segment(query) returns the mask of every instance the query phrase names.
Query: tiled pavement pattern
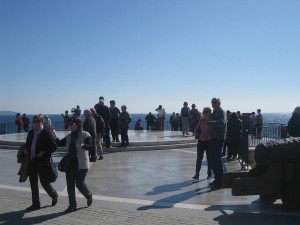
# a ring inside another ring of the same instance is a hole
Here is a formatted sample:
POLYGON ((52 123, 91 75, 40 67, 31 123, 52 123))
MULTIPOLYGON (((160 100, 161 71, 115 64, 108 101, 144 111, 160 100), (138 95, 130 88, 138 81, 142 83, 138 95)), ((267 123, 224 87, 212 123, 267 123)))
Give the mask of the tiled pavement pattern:
MULTIPOLYGON (((120 225, 135 224, 191 224, 250 225, 254 224, 263 225, 267 224, 276 225, 283 224, 288 225, 299 224, 300 218, 300 213, 280 213, 280 203, 273 205, 262 205, 257 200, 257 196, 232 197, 229 190, 222 190, 211 192, 207 189, 206 172, 206 162, 203 166, 200 181, 195 183, 190 179, 194 172, 195 156, 195 149, 178 149, 172 150, 137 152, 123 152, 106 154, 103 161, 96 162, 88 172, 87 183, 95 197, 93 204, 90 208, 86 208, 86 201, 78 195, 78 211, 69 215, 63 212, 68 205, 65 189, 65 180, 64 175, 60 174, 58 180, 53 186, 60 192, 58 205, 54 207, 49 206, 51 202, 48 196, 41 193, 42 210, 27 213, 23 210, 31 204, 31 195, 29 191, 29 183, 18 183, 16 174, 19 166, 16 162, 16 151, 0 150, 0 224, 54 224, 72 225, 79 224, 116 224, 120 225)), ((53 161, 59 161, 62 154, 56 153, 53 161)))

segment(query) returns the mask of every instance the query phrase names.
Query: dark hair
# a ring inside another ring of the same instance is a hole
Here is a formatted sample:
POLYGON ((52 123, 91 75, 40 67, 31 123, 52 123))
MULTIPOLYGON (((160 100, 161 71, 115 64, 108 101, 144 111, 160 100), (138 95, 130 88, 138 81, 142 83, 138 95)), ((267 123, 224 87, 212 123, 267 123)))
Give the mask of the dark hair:
POLYGON ((100 95, 99 100, 103 100, 104 102, 104 98, 105 97, 101 96, 100 95))
POLYGON ((42 114, 37 114, 33 116, 33 121, 40 121, 38 122, 43 123, 44 117, 42 114))
POLYGON ((69 124, 76 124, 77 125, 79 130, 82 130, 82 121, 80 117, 78 116, 72 116, 68 121, 69 124))
POLYGON ((232 112, 231 114, 231 118, 234 119, 238 119, 238 114, 236 112, 232 112))
POLYGON ((111 100, 110 103, 112 104, 116 104, 115 101, 116 100, 111 100))

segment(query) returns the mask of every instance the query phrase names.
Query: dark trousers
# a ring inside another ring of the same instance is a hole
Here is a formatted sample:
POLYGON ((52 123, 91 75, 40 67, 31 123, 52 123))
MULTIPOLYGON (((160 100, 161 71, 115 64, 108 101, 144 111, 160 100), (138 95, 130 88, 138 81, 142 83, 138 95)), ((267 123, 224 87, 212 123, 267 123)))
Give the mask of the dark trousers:
POLYGON ((72 160, 66 172, 66 176, 67 188, 69 199, 69 203, 72 207, 76 208, 77 206, 76 198, 75 185, 77 188, 82 194, 85 198, 89 198, 92 195, 88 189, 85 183, 85 178, 88 171, 88 169, 78 169, 78 163, 76 160, 72 160))
POLYGON ((39 196, 38 177, 40 180, 40 182, 43 188, 51 198, 57 197, 57 193, 53 188, 50 182, 49 181, 49 166, 47 162, 43 161, 30 161, 29 168, 29 179, 31 187, 32 197, 32 203, 35 204, 40 204, 39 196))
POLYGON ((109 148, 111 144, 110 133, 110 128, 109 124, 105 124, 105 135, 104 135, 106 147, 109 148))
POLYGON ((29 124, 24 124, 23 127, 24 131, 27 132, 29 131, 29 124))
POLYGON ((210 140, 209 143, 209 159, 211 160, 211 164, 213 172, 215 176, 215 181, 214 181, 216 185, 222 185, 223 168, 222 159, 222 150, 224 142, 224 140, 210 140))
POLYGON ((198 140, 197 147, 197 153, 196 170, 196 175, 200 176, 199 175, 200 171, 204 154, 204 151, 206 154, 207 164, 208 168, 207 172, 208 176, 211 176, 211 160, 209 160, 209 141, 202 141, 198 140))
POLYGON ((69 126, 68 123, 65 123, 64 125, 64 129, 67 130, 69 130, 69 126))
POLYGON ((126 143, 127 146, 129 143, 128 133, 128 129, 124 129, 122 130, 121 131, 121 137, 122 145, 126 143))
POLYGON ((258 138, 261 138, 262 136, 262 126, 256 125, 256 133, 258 138))
POLYGON ((174 124, 170 124, 171 128, 171 131, 175 131, 175 125, 174 124))
POLYGON ((175 123, 174 127, 174 131, 178 131, 179 127, 178 123, 177 126, 175 123))
POLYGON ((233 158, 237 157, 239 145, 239 141, 234 141, 236 142, 229 143, 227 144, 228 148, 228 156, 229 158, 233 157, 233 158))
POLYGON ((118 141, 119 139, 119 124, 118 120, 111 120, 110 125, 111 130, 112 138, 115 142, 115 140, 118 141))
POLYGON ((147 123, 147 130, 152 129, 150 130, 154 130, 154 123, 147 123))

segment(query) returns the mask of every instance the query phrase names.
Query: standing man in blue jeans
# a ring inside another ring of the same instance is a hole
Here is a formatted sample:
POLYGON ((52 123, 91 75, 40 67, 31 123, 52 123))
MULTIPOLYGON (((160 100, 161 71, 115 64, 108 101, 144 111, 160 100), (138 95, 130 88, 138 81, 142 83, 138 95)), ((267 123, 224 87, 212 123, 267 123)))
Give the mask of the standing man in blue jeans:
POLYGON ((213 110, 213 114, 208 122, 209 130, 210 143, 209 144, 209 151, 211 163, 214 175, 215 175, 215 180, 211 183, 210 184, 211 189, 213 190, 217 190, 221 188, 222 186, 223 164, 222 166, 222 150, 224 143, 226 135, 226 119, 225 112, 221 107, 221 100, 218 98, 213 98, 211 102, 213 110))

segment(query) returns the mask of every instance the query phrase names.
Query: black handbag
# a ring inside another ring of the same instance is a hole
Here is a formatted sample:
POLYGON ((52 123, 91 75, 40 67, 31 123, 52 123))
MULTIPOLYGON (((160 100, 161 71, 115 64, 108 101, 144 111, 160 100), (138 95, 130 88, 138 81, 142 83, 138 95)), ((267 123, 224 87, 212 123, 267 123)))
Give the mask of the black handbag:
POLYGON ((59 163, 58 168, 59 171, 62 172, 66 172, 66 171, 69 166, 70 161, 70 157, 71 156, 67 155, 63 157, 59 163))
POLYGON ((58 172, 56 167, 53 162, 52 157, 50 157, 49 173, 49 182, 52 183, 56 181, 58 177, 58 172))

